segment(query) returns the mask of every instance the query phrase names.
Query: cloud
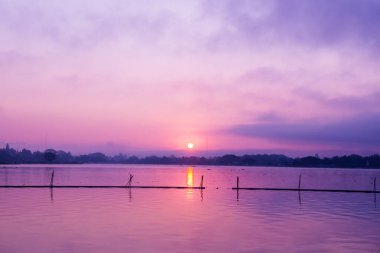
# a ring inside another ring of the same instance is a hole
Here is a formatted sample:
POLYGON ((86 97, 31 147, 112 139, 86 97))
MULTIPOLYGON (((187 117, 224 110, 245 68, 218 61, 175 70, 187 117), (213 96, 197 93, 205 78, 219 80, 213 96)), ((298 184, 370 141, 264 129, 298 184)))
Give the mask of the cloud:
POLYGON ((309 1, 289 0, 267 0, 263 1, 229 0, 224 1, 216 0, 208 0, 205 6, 205 12, 209 11, 213 8, 212 14, 223 19, 226 28, 221 32, 230 37, 219 41, 231 41, 231 36, 250 42, 252 47, 258 46, 258 43, 263 43, 267 46, 271 44, 283 44, 292 43, 298 45, 309 47, 323 46, 334 46, 346 43, 354 43, 364 50, 365 48, 380 49, 380 34, 377 29, 380 25, 380 2, 371 0, 336 0, 332 1, 328 0, 309 1))
POLYGON ((0 51, 0 69, 4 68, 8 68, 25 64, 30 63, 34 60, 36 59, 36 58, 30 55, 13 50, 7 50, 3 51, 0 51))
POLYGON ((36 41, 36 39, 55 43, 61 46, 83 49, 95 46, 101 43, 123 39, 127 39, 129 43, 152 43, 163 37, 165 33, 176 20, 176 15, 172 12, 167 11, 167 5, 148 11, 148 7, 144 9, 144 4, 138 5, 132 2, 116 1, 110 3, 107 1, 100 1, 86 5, 85 1, 66 1, 64 4, 59 2, 46 4, 37 2, 32 5, 27 1, 19 1, 17 2, 0 3, 0 14, 2 22, 3 32, 6 31, 13 37, 28 38, 36 41))
POLYGON ((279 115, 275 112, 273 111, 269 111, 271 112, 267 112, 259 114, 256 118, 257 121, 262 122, 280 122, 285 120, 284 118, 279 115))
POLYGON ((276 84, 281 85, 284 81, 288 79, 287 75, 276 69, 272 67, 264 66, 265 67, 260 67, 253 69, 250 70, 244 73, 237 78, 238 83, 251 83, 253 82, 263 84, 276 84))
POLYGON ((298 96, 305 99, 317 102, 321 107, 327 107, 334 110, 338 110, 348 112, 359 112, 363 113, 374 112, 379 112, 380 92, 373 92, 368 94, 360 95, 348 95, 334 96, 330 97, 319 92, 315 91, 305 88, 298 88, 293 92, 298 96))
POLYGON ((198 2, 189 0, 178 2, 159 0, 149 0, 144 3, 132 0, 118 1, 109 1, 103 0, 95 1, 79 1, 51 2, 47 4, 42 1, 35 1, 32 6, 29 1, 21 0, 17 1, 0 2, 0 13, 1 21, 0 26, 2 33, 13 39, 18 37, 20 41, 38 41, 37 45, 42 44, 80 50, 92 49, 102 46, 110 47, 121 46, 125 48, 139 48, 144 47, 144 51, 150 47, 155 48, 159 51, 168 47, 175 48, 183 46, 193 48, 203 37, 207 37, 215 22, 207 21, 207 17, 199 17, 198 2))
POLYGON ((338 121, 325 124, 321 124, 314 122, 286 123, 281 122, 277 123, 268 123, 237 125, 227 130, 227 132, 236 135, 261 138, 279 141, 298 142, 320 144, 335 144, 354 145, 359 144, 370 145, 380 147, 380 114, 358 115, 354 117, 338 121))
MULTIPOLYGON (((29 1, 0 1, 1 28, 14 36, 31 39, 53 42, 59 45, 82 49, 90 48, 99 44, 120 42, 128 46, 141 44, 148 45, 167 44, 172 47, 180 46, 213 51, 219 44, 245 46, 252 48, 269 47, 273 45, 295 44, 295 46, 313 47, 318 46, 331 46, 352 43, 364 50, 375 48, 380 49, 380 36, 377 30, 380 24, 380 2, 370 0, 328 0, 310 1, 288 0, 227 0, 183 1, 179 4, 172 1, 149 1, 145 4, 133 1, 96 1, 89 4, 85 1, 71 1, 48 3, 37 1, 31 5, 29 1)), ((233 48, 222 47, 228 51, 233 48)))

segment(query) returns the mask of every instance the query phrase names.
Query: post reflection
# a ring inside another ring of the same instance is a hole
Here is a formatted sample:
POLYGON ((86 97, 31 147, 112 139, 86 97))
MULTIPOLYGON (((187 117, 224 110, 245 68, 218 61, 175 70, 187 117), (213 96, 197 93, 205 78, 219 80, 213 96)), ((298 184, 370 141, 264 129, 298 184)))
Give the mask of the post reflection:
POLYGON ((51 186, 50 191, 50 195, 51 203, 55 202, 54 201, 53 189, 51 186))

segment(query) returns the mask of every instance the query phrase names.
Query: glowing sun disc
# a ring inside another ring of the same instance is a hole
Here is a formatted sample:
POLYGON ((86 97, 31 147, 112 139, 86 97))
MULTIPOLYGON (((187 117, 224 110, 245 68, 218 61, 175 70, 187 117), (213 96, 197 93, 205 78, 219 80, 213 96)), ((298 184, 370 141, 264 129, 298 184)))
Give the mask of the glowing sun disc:
POLYGON ((194 146, 193 143, 191 143, 191 142, 187 144, 188 149, 193 149, 194 146))

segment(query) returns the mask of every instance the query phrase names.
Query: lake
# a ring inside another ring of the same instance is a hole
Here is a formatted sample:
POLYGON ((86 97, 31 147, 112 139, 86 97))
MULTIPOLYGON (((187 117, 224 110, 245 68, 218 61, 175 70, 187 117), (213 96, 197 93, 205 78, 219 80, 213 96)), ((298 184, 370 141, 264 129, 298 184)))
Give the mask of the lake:
POLYGON ((0 185, 49 185, 52 173, 54 169, 54 185, 127 185, 130 173, 134 175, 131 185, 142 186, 199 186, 203 174, 205 190, 192 189, 56 188, 0 188, 0 252, 12 253, 21 252, 71 252, 134 252, 344 252, 380 252, 380 209, 374 193, 238 190, 232 190, 236 185, 236 177, 239 176, 241 187, 297 188, 302 174, 301 188, 324 189, 373 190, 375 177, 380 181, 380 170, 354 169, 290 168, 252 167, 184 166, 126 165, 11 165, 0 167, 0 185))

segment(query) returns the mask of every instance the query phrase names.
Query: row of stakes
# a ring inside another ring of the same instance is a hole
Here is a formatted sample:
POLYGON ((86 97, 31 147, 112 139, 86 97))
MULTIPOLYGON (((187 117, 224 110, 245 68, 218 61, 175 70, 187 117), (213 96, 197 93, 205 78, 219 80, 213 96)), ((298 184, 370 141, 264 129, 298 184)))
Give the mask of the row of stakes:
MULTIPOLYGON (((291 188, 253 188, 247 187, 249 188, 244 187, 244 188, 239 187, 239 176, 237 176, 236 187, 231 188, 235 190, 244 189, 250 189, 255 190, 253 189, 257 189, 280 190, 299 190, 297 191, 305 190, 314 191, 312 190, 319 191, 329 191, 354 192, 370 192, 372 191, 360 190, 327 190, 309 189, 301 189, 301 182, 302 174, 300 174, 299 177, 298 183, 298 187, 297 189, 291 188)), ((372 192, 376 193, 377 192, 376 185, 376 177, 374 177, 373 182, 373 188, 372 192)))
MULTIPOLYGON (((132 182, 134 175, 130 173, 129 174, 129 179, 126 185, 124 186, 127 188, 132 188, 132 182)), ((54 178, 55 172, 54 169, 51 175, 50 184, 49 186, 52 188, 54 187, 54 178)), ((201 178, 200 189, 204 189, 205 187, 203 185, 204 180, 204 176, 202 174, 201 178)), ((193 187, 187 187, 190 188, 195 188, 193 187)))
MULTIPOLYGON (((124 186, 127 188, 131 188, 132 186, 132 182, 134 175, 130 173, 129 175, 129 179, 126 185, 124 186)), ((243 188, 239 187, 239 176, 237 176, 236 188, 231 188, 234 189, 238 190, 241 189, 260 189, 258 188, 243 188)), ((296 190, 300 191, 302 190, 301 187, 301 182, 302 174, 300 174, 299 176, 298 185, 298 189, 296 190)), ((54 180, 54 169, 51 176, 50 186, 51 188, 55 186, 53 184, 54 180)), ((375 193, 377 192, 376 187, 376 176, 373 181, 373 192, 375 193)), ((201 178, 200 189, 204 189, 203 183, 204 181, 204 177, 202 174, 201 178)), ((291 190, 295 190, 297 189, 293 189, 291 190)), ((279 190, 281 190, 280 187, 279 190)), ((284 190, 286 190, 285 188, 284 190)), ((344 191, 343 189, 342 191, 344 191)))
MULTIPOLYGON (((132 187, 132 180, 134 176, 134 175, 130 173, 129 175, 129 179, 126 185, 126 187, 130 187, 128 188, 132 187)), ((204 176, 202 174, 201 179, 200 188, 202 189, 204 188, 203 184, 204 180, 204 176)))

